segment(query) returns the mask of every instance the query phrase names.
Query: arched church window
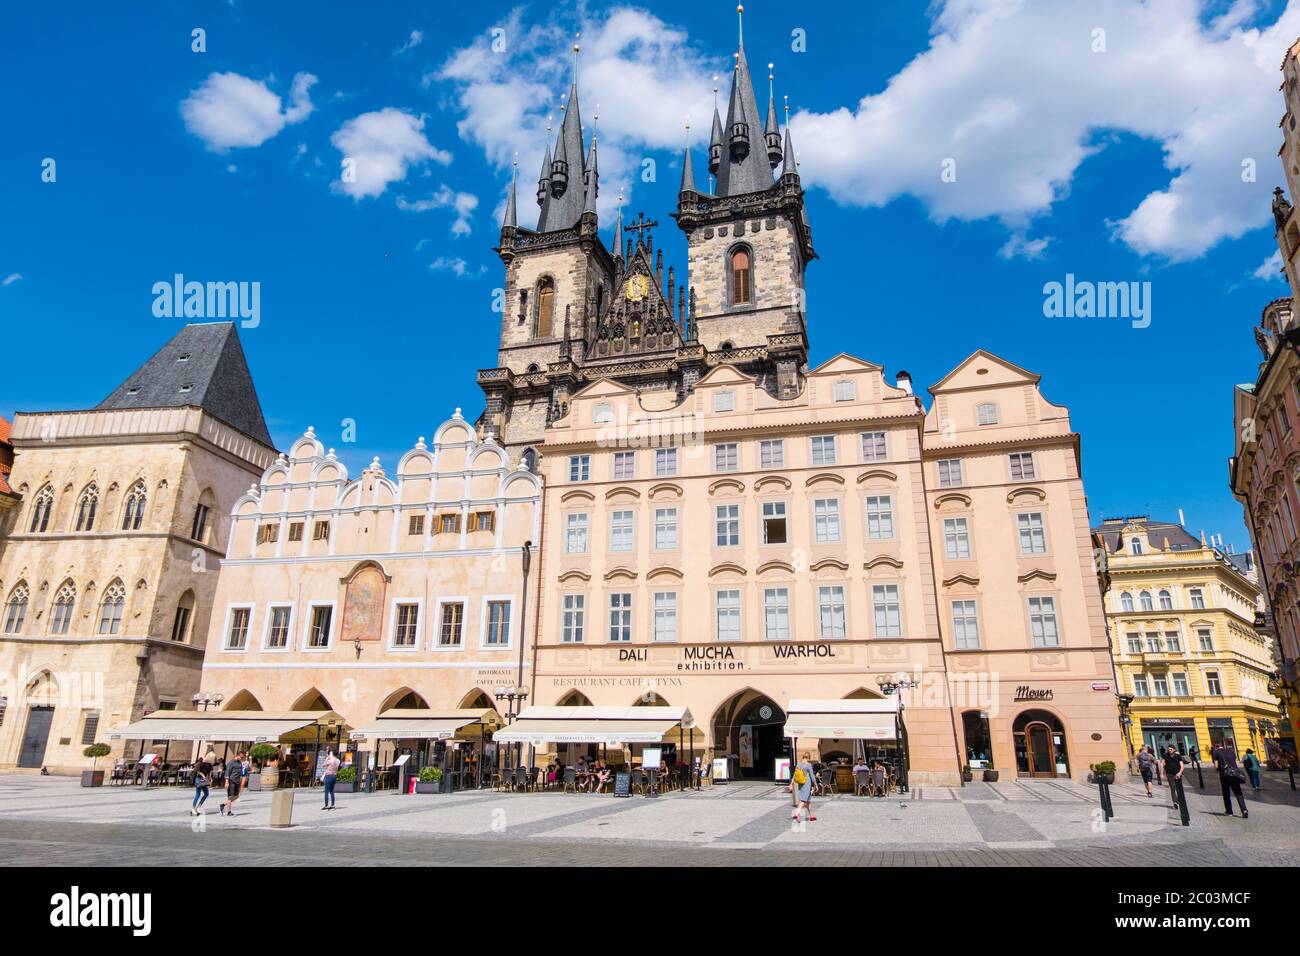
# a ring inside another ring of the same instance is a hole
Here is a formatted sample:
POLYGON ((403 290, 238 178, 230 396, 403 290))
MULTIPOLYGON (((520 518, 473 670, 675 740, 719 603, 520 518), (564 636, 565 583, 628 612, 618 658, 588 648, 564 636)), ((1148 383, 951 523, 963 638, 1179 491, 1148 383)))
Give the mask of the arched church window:
POLYGON ((105 590, 102 602, 98 633, 102 635, 115 635, 119 633, 125 600, 125 589, 120 580, 115 580, 105 590))
POLYGON ((147 493, 143 481, 138 481, 129 490, 125 499, 123 517, 122 530, 139 530, 141 526, 144 512, 147 502, 147 493))
POLYGON ((83 492, 79 500, 75 530, 79 532, 93 530, 98 501, 98 488, 93 482, 83 492))
POLYGON ((28 585, 21 580, 11 593, 5 608, 3 634, 17 634, 21 632, 25 621, 30 594, 28 585))
POLYGON ((538 288, 538 314, 537 337, 549 337, 552 333, 554 310, 554 281, 548 277, 541 281, 538 288))
POLYGON ((51 487, 47 485, 37 493, 33 506, 31 523, 29 530, 32 533, 46 532, 51 515, 54 499, 54 494, 51 487))
POLYGON ((748 250, 742 248, 734 251, 731 256, 732 305, 745 305, 751 302, 752 295, 751 272, 751 258, 748 250))
POLYGON ((67 634, 71 626, 76 599, 76 586, 69 580, 61 587, 56 596, 54 604, 54 611, 51 621, 51 633, 57 635, 67 634))

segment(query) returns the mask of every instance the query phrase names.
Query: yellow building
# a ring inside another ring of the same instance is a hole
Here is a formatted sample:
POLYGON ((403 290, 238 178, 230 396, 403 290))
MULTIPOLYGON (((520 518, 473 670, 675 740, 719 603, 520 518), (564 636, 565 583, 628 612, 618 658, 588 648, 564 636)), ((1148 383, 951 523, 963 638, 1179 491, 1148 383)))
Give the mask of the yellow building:
POLYGON ((1177 524, 1155 521, 1143 516, 1108 520, 1095 530, 1107 548, 1111 587, 1107 597, 1107 614, 1121 696, 1133 699, 1128 709, 1130 744, 1135 749, 1147 743, 1159 749, 1172 742, 1185 754, 1196 748, 1207 762, 1210 750, 1226 738, 1234 738, 1239 754, 1251 747, 1262 759, 1268 750, 1265 741, 1276 736, 1280 717, 1277 703, 1268 690, 1268 678, 1274 667, 1272 642, 1254 627, 1259 590, 1251 575, 1220 550, 1202 543, 1177 524))

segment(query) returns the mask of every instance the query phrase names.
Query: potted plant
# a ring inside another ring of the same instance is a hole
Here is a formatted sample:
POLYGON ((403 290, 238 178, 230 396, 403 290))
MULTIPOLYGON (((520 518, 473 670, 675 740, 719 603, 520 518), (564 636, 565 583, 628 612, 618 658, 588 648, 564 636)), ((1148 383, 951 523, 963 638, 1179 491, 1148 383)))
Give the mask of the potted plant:
POLYGON ((1112 761, 1103 761, 1090 766, 1091 772, 1089 782, 1095 783, 1102 779, 1109 785, 1114 784, 1115 780, 1116 764, 1112 761))
POLYGON ((83 757, 92 758, 92 769, 81 773, 81 787, 98 787, 103 785, 104 771, 97 770, 97 761, 100 757, 107 756, 111 750, 109 745, 101 742, 87 746, 83 751, 83 757))
POLYGON ((970 783, 973 779, 973 775, 972 768, 968 765, 964 765, 961 771, 961 778, 964 783, 970 783))
POLYGON ((355 766, 344 766, 339 769, 336 776, 336 783, 335 788, 336 792, 349 793, 355 792, 357 779, 357 770, 355 766))
POLYGON ((983 773, 983 781, 988 783, 997 782, 999 778, 999 771, 988 764, 986 764, 983 773))
POLYGON ((423 767, 419 772, 416 788, 416 793, 441 793, 444 774, 441 768, 433 767, 423 767))
POLYGON ((249 753, 250 759, 260 767, 260 774, 256 776, 250 776, 248 784, 250 790, 273 790, 278 787, 279 773, 278 765, 280 752, 278 746, 266 743, 258 743, 251 748, 249 753))

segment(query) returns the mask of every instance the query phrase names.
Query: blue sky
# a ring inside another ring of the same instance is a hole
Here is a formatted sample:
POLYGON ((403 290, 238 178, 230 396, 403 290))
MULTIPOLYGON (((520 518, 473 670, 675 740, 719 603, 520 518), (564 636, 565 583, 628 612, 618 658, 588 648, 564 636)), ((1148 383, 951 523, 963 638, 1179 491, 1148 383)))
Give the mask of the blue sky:
MULTIPOLYGON (((491 305, 503 271, 492 251, 512 158, 520 162, 521 219, 527 226, 546 122, 568 84, 573 33, 583 32, 580 83, 584 120, 600 111, 603 227, 608 235, 618 195, 662 224, 655 238, 681 272, 685 247, 671 222, 688 113, 700 171, 716 72, 725 98, 737 20, 731 3, 457 5, 292 3, 234 3, 147 3, 59 16, 27 4, 0 12, 0 111, 7 129, 1 157, 0 310, 9 360, 0 374, 0 413, 93 406, 170 335, 183 320, 154 317, 152 284, 172 278, 261 282, 261 325, 241 333, 273 437, 284 448, 310 424, 356 470, 378 454, 387 467, 460 405, 471 418, 482 408, 474 372, 494 365, 498 318, 491 305), (356 182, 339 182, 344 153, 366 157, 356 182), (356 420, 356 444, 342 443, 343 420, 356 420), (44 159, 55 160, 55 182, 42 182, 44 159), (192 51, 194 28, 205 30, 205 51, 192 51)), ((1269 197, 1279 181, 1280 58, 1300 30, 1297 6, 1262 2, 990 0, 796 5, 747 3, 744 45, 756 74, 774 62, 778 100, 787 93, 819 260, 808 271, 813 362, 849 351, 930 385, 981 346, 1042 375, 1046 397, 1067 406, 1083 439, 1084 477, 1094 518, 1150 511, 1247 546, 1240 509, 1226 489, 1234 383, 1252 380, 1260 357, 1250 332, 1266 302, 1287 292, 1274 267, 1269 197), (1152 321, 1044 318, 1043 286, 1070 273, 1091 281, 1151 282, 1152 321), (945 160, 955 161, 956 182, 940 177, 945 160)))

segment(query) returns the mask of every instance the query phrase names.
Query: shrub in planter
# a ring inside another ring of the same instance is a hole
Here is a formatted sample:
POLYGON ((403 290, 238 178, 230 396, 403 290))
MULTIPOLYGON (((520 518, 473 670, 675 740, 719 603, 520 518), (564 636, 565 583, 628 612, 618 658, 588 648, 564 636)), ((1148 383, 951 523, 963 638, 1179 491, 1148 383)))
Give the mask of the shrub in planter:
POLYGON ((336 776, 336 792, 350 793, 355 792, 357 781, 357 768, 350 766, 346 766, 339 769, 336 776))
POLYGON ((416 787, 416 793, 441 793, 444 776, 442 769, 435 767, 423 767, 419 772, 416 787))
POLYGON ((1103 761, 1091 766, 1092 776, 1091 782, 1096 782, 1100 779, 1104 779, 1107 784, 1113 784, 1115 780, 1116 764, 1112 761, 1103 761))
POLYGON ((265 743, 254 744, 249 753, 250 759, 256 763, 261 769, 258 777, 249 777, 249 789, 264 790, 273 790, 278 787, 279 777, 278 759, 281 754, 277 746, 265 743))
POLYGON ((83 756, 92 759, 92 769, 88 771, 83 771, 81 775, 81 787, 95 787, 102 786, 104 778, 104 772, 97 769, 97 761, 100 757, 107 756, 112 749, 107 744, 100 742, 86 747, 83 751, 83 756))
POLYGON ((973 773, 970 766, 968 765, 962 767, 961 778, 963 782, 972 782, 973 778, 973 773))
POLYGON ((999 778, 999 771, 992 768, 985 768, 983 772, 983 782, 997 782, 999 778))

